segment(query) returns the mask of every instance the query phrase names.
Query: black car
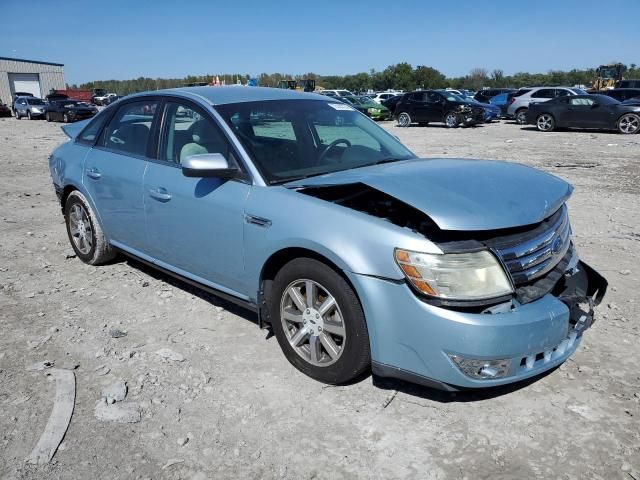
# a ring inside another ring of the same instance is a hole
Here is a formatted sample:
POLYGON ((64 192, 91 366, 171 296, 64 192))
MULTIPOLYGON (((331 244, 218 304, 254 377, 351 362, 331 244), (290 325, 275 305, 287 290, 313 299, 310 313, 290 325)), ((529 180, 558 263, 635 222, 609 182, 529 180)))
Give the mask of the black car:
POLYGON ((616 89, 627 88, 640 88, 640 79, 630 79, 628 80, 621 80, 617 82, 616 81, 615 87, 616 89))
POLYGON ((609 96, 599 94, 581 95, 557 97, 546 102, 530 104, 527 113, 527 124, 537 125, 538 131, 549 132, 561 127, 593 129, 617 130, 621 133, 628 134, 638 133, 640 129, 640 106, 632 105, 624 105, 609 96))
POLYGON ((98 109, 78 100, 70 99, 59 99, 50 101, 47 108, 46 115, 47 121, 62 121, 66 123, 90 118, 98 113, 98 109))
POLYGON ((484 109, 479 105, 473 104, 450 92, 431 90, 424 90, 411 92, 404 94, 396 106, 394 114, 399 126, 407 127, 414 123, 421 125, 426 125, 431 122, 443 122, 449 129, 462 125, 468 126, 484 123, 484 109))
POLYGON ((621 102, 633 98, 640 97, 640 88, 615 88, 617 89, 606 90, 599 93, 609 96, 621 102))
POLYGON ((395 95, 383 101, 380 103, 390 111, 392 116, 394 115, 395 111, 395 109, 400 100, 402 99, 403 95, 395 95))
POLYGON ((483 103, 489 103, 489 100, 495 96, 504 93, 516 92, 516 89, 508 88, 488 88, 490 89, 485 89, 477 91, 473 98, 477 101, 483 103))

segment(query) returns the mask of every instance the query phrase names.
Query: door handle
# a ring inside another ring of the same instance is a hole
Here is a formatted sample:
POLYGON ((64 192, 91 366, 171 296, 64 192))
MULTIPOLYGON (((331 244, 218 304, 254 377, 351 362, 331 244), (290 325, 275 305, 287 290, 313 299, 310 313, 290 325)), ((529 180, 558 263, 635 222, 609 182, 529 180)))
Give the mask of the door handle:
POLYGON ((86 170, 86 175, 91 178, 93 179, 97 179, 101 178, 101 174, 98 169, 94 167, 86 170))
POLYGON ((153 189, 153 188, 149 190, 149 195, 153 198, 160 201, 165 202, 171 200, 172 196, 168 193, 166 189, 162 187, 160 187, 153 189))

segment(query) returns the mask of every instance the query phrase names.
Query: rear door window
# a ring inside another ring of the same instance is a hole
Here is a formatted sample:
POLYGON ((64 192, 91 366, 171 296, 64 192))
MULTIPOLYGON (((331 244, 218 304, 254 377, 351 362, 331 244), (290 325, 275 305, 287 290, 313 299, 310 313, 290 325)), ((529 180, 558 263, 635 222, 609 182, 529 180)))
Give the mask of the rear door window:
POLYGON ((531 94, 532 99, 533 98, 554 98, 555 96, 555 89, 541 89, 531 94))
MULTIPOLYGON (((103 114, 98 116, 88 124, 78 136, 76 139, 77 142, 88 145, 93 145, 98 137, 105 123, 108 116, 103 114)), ((59 108, 59 102, 54 105, 59 108)))
POLYGON ((155 126, 158 102, 155 98, 128 103, 120 107, 104 130, 100 145, 110 150, 125 154, 142 157, 146 156, 150 145, 151 133, 155 126))

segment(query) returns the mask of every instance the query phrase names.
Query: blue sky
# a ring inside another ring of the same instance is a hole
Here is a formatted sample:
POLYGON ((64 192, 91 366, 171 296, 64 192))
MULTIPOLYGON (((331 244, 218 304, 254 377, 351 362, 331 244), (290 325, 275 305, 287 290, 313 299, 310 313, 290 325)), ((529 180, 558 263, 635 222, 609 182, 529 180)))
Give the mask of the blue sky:
POLYGON ((3 25, 0 31, 0 56, 24 58, 64 63, 67 83, 78 83, 91 80, 148 77, 183 77, 189 74, 241 73, 256 74, 264 72, 344 74, 383 68, 396 62, 433 66, 448 76, 465 75, 473 67, 500 68, 508 74, 520 71, 545 72, 551 69, 586 68, 613 61, 640 64, 638 41, 640 0, 607 0, 465 1, 448 2, 372 0, 357 2, 327 0, 306 2, 235 0, 174 0, 2 0, 3 25))

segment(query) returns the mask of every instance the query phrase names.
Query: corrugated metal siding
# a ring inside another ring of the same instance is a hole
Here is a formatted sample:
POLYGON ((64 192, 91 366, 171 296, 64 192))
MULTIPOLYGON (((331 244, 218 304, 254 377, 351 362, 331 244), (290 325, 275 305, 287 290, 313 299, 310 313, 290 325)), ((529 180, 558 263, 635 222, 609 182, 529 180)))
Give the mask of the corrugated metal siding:
POLYGON ((10 105, 12 96, 9 82, 8 73, 35 73, 39 74, 40 82, 40 88, 43 96, 47 94, 50 89, 65 89, 64 67, 59 65, 54 65, 43 63, 19 61, 14 60, 0 59, 0 99, 10 105))

